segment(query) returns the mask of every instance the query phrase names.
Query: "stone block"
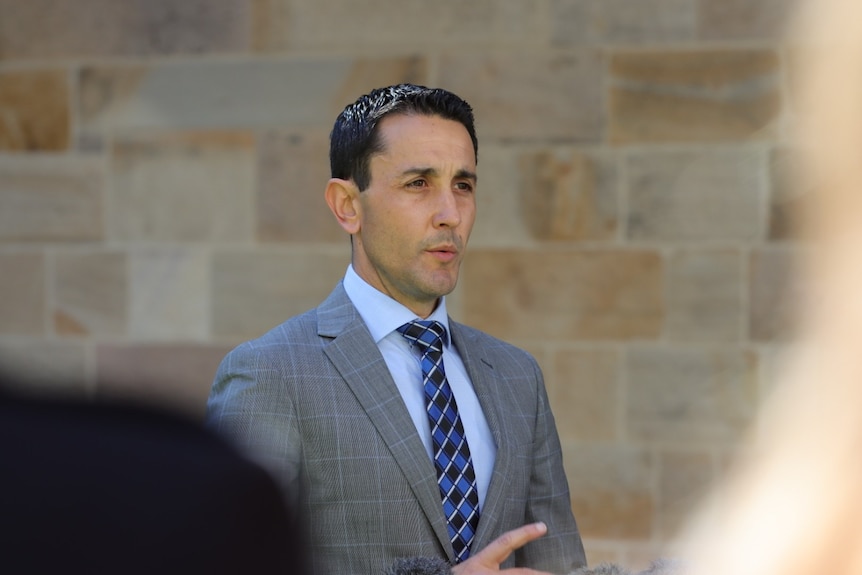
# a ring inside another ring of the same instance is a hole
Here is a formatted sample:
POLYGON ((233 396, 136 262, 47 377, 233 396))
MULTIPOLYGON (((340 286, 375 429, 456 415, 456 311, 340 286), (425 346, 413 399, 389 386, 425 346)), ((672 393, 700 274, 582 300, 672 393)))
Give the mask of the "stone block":
POLYGON ((699 37, 708 40, 779 40, 788 22, 788 17, 793 13, 798 2, 794 0, 699 0, 699 37))
POLYGON ((781 105, 778 57, 774 52, 766 50, 703 50, 692 52, 673 51, 617 52, 611 56, 610 67, 611 73, 609 97, 609 137, 612 142, 620 144, 644 142, 707 142, 769 138, 771 125, 777 118, 781 105))
POLYGON ((41 335, 45 333, 46 293, 46 275, 43 255, 36 253, 23 252, 19 253, 0 253, 0 333, 19 335, 41 335))
POLYGON ((799 152, 788 148, 778 148, 771 152, 769 162, 770 190, 768 238, 773 241, 791 241, 803 239, 802 221, 803 215, 809 212, 813 198, 813 191, 807 188, 801 173, 801 166, 799 152))
POLYGON ((666 541, 672 539, 708 493, 714 479, 714 471, 712 457, 709 452, 691 451, 662 451, 659 455, 659 513, 661 534, 666 541))
POLYGON ((655 462, 648 452, 635 447, 616 445, 595 445, 570 448, 564 451, 564 461, 571 494, 572 506, 581 535, 586 538, 649 539, 652 535, 652 518, 656 508, 656 501, 651 489, 655 462))
POLYGON ((124 137, 116 140, 111 151, 111 191, 112 213, 109 230, 111 239, 129 241, 250 241, 253 237, 255 173, 255 145, 253 136, 244 132, 188 132, 148 136, 124 137))
POLYGON ((749 325, 749 336, 752 340, 762 342, 787 339, 794 335, 801 295, 801 280, 798 276, 798 259, 801 254, 789 249, 763 249, 752 252, 749 262, 749 306, 750 310, 749 325))
POLYGON ((463 305, 462 289, 460 289, 460 281, 451 293, 446 296, 447 308, 448 313, 453 317, 463 317, 462 311, 463 305))
POLYGON ((255 3, 257 10, 255 21, 255 43, 261 50, 272 51, 291 49, 385 49, 391 53, 414 53, 419 50, 451 47, 453 43, 478 48, 514 45, 547 46, 549 22, 546 0, 521 0, 517 2, 438 0, 432 4, 419 0, 369 0, 346 2, 342 0, 264 0, 255 3), (340 26, 337 34, 322 34, 322 30, 330 29, 334 22, 349 22, 350 26, 340 26))
POLYGON ((171 129, 229 128, 324 127, 328 132, 343 107, 376 87, 403 82, 427 83, 425 60, 419 57, 350 59, 317 57, 285 60, 266 59, 237 61, 177 62, 167 65, 109 65, 84 67, 77 76, 80 89, 79 117, 83 134, 100 134, 106 131, 151 128, 171 129))
POLYGON ((758 350, 760 357, 759 362, 761 366, 760 379, 760 401, 762 406, 769 401, 773 394, 786 385, 788 380, 793 376, 794 362, 801 351, 791 342, 780 342, 787 345, 761 345, 758 350))
POLYGON ((300 132, 267 132, 260 140, 259 179, 257 193, 257 238, 266 242, 349 242, 349 236, 339 225, 326 204, 324 193, 330 175, 328 134, 323 130, 300 132))
POLYGON ((30 394, 87 396, 90 390, 87 368, 87 351, 84 343, 65 341, 25 340, 18 339, 0 339, 0 365, 4 374, 3 384, 30 394))
POLYGON ((645 441, 660 441, 680 444, 731 443, 737 441, 752 422, 757 405, 758 391, 758 368, 756 355, 752 352, 727 348, 702 348, 678 349, 639 347, 629 349, 625 363, 626 393, 626 418, 629 437, 645 441))
POLYGON ((205 412, 207 398, 219 363, 231 348, 224 345, 163 344, 159 345, 99 345, 96 349, 96 396, 100 398, 118 398, 137 401, 179 411, 202 420, 205 412))
POLYGON ((196 54, 212 52, 239 52, 247 48, 250 42, 251 22, 250 3, 244 0, 225 0, 215 3, 204 0, 127 0, 121 3, 110 0, 78 0, 73 3, 62 0, 0 0, 0 59, 65 59, 87 57, 148 56, 174 54, 196 54))
POLYGON ((553 0, 551 7, 552 35, 551 39, 554 46, 618 44, 634 45, 646 44, 650 45, 691 41, 696 35, 698 22, 696 0, 561 0, 553 0))
POLYGON ((615 239, 619 220, 618 172, 614 158, 608 155, 568 149, 556 149, 523 154, 519 159, 520 175, 520 196, 522 211, 531 235, 538 240, 557 241, 598 241, 615 239))
POLYGON ((128 294, 127 260, 125 254, 117 252, 90 253, 58 253, 54 259, 54 306, 52 316, 55 333, 62 335, 99 336, 117 336, 126 334, 128 322, 127 302, 128 294))
POLYGON ((662 300, 663 270, 661 257, 653 251, 593 250, 585 251, 473 250, 462 270, 465 322, 506 339, 620 340, 656 338, 660 335, 664 312, 662 300))
POLYGON ((619 355, 615 350, 599 349, 562 349, 554 353, 550 370, 545 373, 549 390, 551 406, 555 414, 558 432, 564 445, 570 442, 615 440, 619 438, 618 428, 621 412, 621 399, 619 355))
POLYGON ((305 250, 285 253, 235 252, 216 253, 213 268, 212 332, 217 337, 246 338, 257 337, 291 317, 315 307, 324 300, 343 276, 349 261, 349 247, 345 244, 343 253, 305 250))
POLYGON ((521 153, 519 148, 494 144, 485 145, 483 140, 480 151, 478 167, 478 181, 476 191, 477 215, 470 241, 471 250, 480 247, 522 247, 536 243, 525 222, 521 200, 518 158, 521 153))
POLYGON ((135 249, 129 253, 130 287, 130 306, 129 333, 134 339, 152 341, 205 340, 209 334, 210 292, 210 259, 206 250, 169 246, 135 249))
POLYGON ((70 112, 67 74, 65 70, 55 69, 41 69, 37 70, 0 70, 0 114, 4 120, 0 124, 0 151, 30 152, 61 151, 68 149, 70 140, 70 112))
POLYGON ((0 241, 88 241, 101 239, 103 235, 102 200, 104 178, 100 160, 87 158, 75 158, 51 156, 10 156, 0 157, 0 241))
POLYGON ((763 183, 764 159, 757 151, 722 149, 698 151, 655 151, 630 154, 627 164, 627 189, 628 197, 627 234, 630 239, 668 241, 759 240, 764 236, 765 218, 762 207, 766 193, 763 183))
POLYGON ((743 259, 737 249, 705 249, 701 250, 678 250, 669 255, 667 262, 665 335, 668 339, 683 342, 738 342, 744 337, 745 325, 742 296, 744 292, 743 259))
POLYGON ((603 138, 605 119, 603 88, 605 62, 597 51, 569 51, 560 53, 496 51, 492 53, 470 52, 447 52, 440 57, 438 84, 464 98, 474 109, 479 137, 483 141, 530 141, 597 142, 603 138))

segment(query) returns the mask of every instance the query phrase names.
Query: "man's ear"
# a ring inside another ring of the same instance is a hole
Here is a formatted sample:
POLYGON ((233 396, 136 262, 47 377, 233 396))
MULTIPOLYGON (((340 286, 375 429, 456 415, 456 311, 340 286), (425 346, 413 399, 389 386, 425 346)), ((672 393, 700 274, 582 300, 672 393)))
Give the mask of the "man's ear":
POLYGON ((359 191, 353 181, 333 178, 328 181, 325 193, 326 202, 341 227, 348 233, 352 235, 358 232, 360 228, 360 220, 359 191))

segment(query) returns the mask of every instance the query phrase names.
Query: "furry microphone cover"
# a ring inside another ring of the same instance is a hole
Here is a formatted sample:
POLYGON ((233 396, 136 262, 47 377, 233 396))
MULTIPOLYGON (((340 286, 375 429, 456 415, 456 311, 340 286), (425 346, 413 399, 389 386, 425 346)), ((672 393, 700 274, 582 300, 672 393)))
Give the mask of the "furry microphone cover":
MULTIPOLYGON (((680 562, 665 559, 661 559, 652 563, 647 570, 635 573, 617 565, 605 563, 592 567, 584 567, 573 572, 568 575, 686 575, 680 562)), ((451 575, 451 566, 443 559, 431 557, 402 558, 395 562, 383 575, 451 575)))

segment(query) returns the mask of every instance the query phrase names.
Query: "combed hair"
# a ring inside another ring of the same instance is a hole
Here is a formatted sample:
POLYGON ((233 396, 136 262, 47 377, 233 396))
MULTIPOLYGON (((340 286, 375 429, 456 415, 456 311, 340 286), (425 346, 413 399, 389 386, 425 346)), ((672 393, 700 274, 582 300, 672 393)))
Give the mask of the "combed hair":
POLYGON ((478 162, 478 142, 475 130, 472 107, 457 95, 442 89, 434 89, 412 84, 400 84, 374 90, 346 107, 337 118, 330 136, 330 155, 331 177, 353 181, 362 192, 370 183, 370 160, 373 155, 382 151, 383 147, 377 128, 383 117, 393 114, 436 116, 461 123, 467 131, 472 141, 474 153, 478 162))

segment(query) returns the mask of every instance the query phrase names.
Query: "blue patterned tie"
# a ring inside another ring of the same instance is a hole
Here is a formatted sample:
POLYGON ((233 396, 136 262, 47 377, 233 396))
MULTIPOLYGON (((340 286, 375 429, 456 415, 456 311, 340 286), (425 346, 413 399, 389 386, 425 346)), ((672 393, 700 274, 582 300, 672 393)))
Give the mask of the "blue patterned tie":
POLYGON ((466 438, 455 400, 445 374, 442 354, 445 329, 439 322, 415 320, 397 329, 411 343, 419 346, 422 352, 421 364, 426 403, 431 429, 436 471, 449 533, 457 563, 467 559, 479 520, 479 506, 474 469, 466 438))

